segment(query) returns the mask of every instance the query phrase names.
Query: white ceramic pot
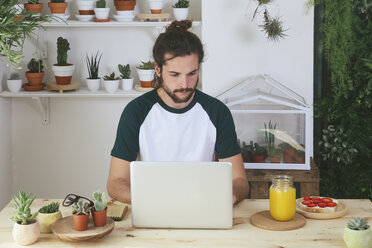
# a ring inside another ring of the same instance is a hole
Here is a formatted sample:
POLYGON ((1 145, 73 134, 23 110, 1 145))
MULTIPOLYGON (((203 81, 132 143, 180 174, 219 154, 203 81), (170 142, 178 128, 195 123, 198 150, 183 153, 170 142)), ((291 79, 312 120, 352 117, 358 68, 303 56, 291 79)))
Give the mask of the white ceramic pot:
POLYGON ((117 11, 117 15, 122 16, 126 16, 131 17, 133 16, 134 18, 134 12, 133 10, 130 10, 126 11, 117 11))
POLYGON ((78 3, 78 9, 81 10, 93 10, 95 7, 95 2, 97 1, 89 0, 80 0, 78 3))
POLYGON ((97 19, 107 19, 109 18, 109 14, 110 8, 94 8, 95 15, 97 19))
POLYGON ((53 65, 52 68, 55 76, 64 77, 68 76, 72 76, 74 69, 74 65, 69 65, 63 66, 53 65))
POLYGON ((119 87, 119 80, 104 80, 104 86, 105 90, 109 93, 113 93, 116 92, 119 87))
POLYGON ((22 87, 22 80, 7 80, 7 86, 10 92, 16 93, 20 91, 22 87))
POLYGON ((87 86, 89 90, 93 92, 97 92, 99 89, 100 83, 100 79, 87 79, 87 86))
POLYGON ((137 68, 137 71, 140 81, 145 81, 150 82, 148 81, 153 81, 154 77, 155 70, 153 69, 148 70, 140 69, 137 68))
POLYGON ((128 78, 130 79, 122 79, 122 89, 126 91, 129 91, 133 89, 133 80, 135 79, 131 78, 128 78))
POLYGON ((27 225, 21 225, 17 223, 14 223, 12 234, 14 240, 17 244, 22 245, 28 245, 32 244, 38 240, 40 233, 40 226, 38 221, 35 222, 35 223, 27 225))
POLYGON ((346 226, 344 230, 343 237, 344 241, 348 248, 371 248, 372 246, 372 232, 370 228, 366 230, 354 230, 350 229, 346 226))
POLYGON ((113 15, 114 18, 119 22, 128 22, 133 21, 134 17, 134 14, 133 16, 121 15, 113 15))
POLYGON ((162 12, 163 4, 163 0, 149 0, 149 5, 152 13, 155 13, 153 12, 155 9, 155 12, 160 13, 162 12))
POLYGON ((56 222, 57 220, 62 218, 62 215, 60 211, 58 211, 54 213, 41 213, 39 212, 36 218, 40 225, 40 232, 43 233, 51 233, 52 231, 52 224, 56 222))
POLYGON ((21 14, 23 9, 24 9, 24 4, 20 4, 22 3, 14 5, 14 7, 17 11, 16 14, 20 15, 21 14))
POLYGON ((179 21, 182 20, 183 20, 187 19, 188 13, 189 12, 189 8, 173 8, 173 10, 174 18, 179 21))

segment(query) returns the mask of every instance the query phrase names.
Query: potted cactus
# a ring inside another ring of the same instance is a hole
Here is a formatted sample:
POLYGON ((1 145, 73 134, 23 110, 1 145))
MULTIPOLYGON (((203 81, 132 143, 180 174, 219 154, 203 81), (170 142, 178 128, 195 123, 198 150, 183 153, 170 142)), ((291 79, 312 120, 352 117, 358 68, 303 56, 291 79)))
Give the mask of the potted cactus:
POLYGON ((119 86, 119 82, 120 78, 119 77, 115 77, 115 72, 112 72, 112 73, 105 76, 104 77, 104 86, 105 90, 109 93, 113 93, 117 90, 119 86))
POLYGON ((22 81, 20 77, 19 73, 11 73, 10 77, 7 81, 7 86, 10 92, 16 93, 19 92, 22 87, 22 81))
POLYGON ((100 77, 98 77, 99 68, 100 60, 101 62, 102 52, 99 58, 98 57, 99 53, 98 51, 94 57, 93 53, 89 58, 87 54, 86 57, 86 62, 89 76, 87 79, 87 86, 90 91, 95 92, 99 90, 100 82, 100 77))
POLYGON ((133 77, 131 77, 131 72, 130 65, 128 64, 124 66, 120 64, 119 63, 118 68, 120 73, 121 73, 120 77, 122 78, 122 89, 126 91, 128 91, 132 90, 133 86, 133 77))
POLYGON ((144 62, 142 60, 140 65, 135 68, 137 68, 137 72, 139 76, 140 84, 141 82, 141 87, 148 88, 152 87, 152 83, 154 78, 155 68, 155 63, 151 61, 144 62))
POLYGON ((15 242, 20 245, 29 245, 34 243, 38 238, 40 234, 40 227, 39 223, 36 219, 37 213, 31 214, 31 210, 30 207, 33 202, 35 198, 32 197, 32 193, 28 194, 21 190, 16 196, 13 196, 13 200, 15 205, 15 211, 14 209, 15 216, 10 219, 15 221, 13 228, 12 235, 15 242))
POLYGON ((62 37, 58 37, 57 42, 57 64, 53 64, 53 69, 57 84, 62 85, 70 84, 71 82, 72 76, 74 69, 74 65, 72 64, 67 63, 67 53, 69 49, 70 51, 70 45, 67 39, 65 39, 62 37))
POLYGON ((62 217, 62 215, 59 209, 59 203, 57 202, 53 202, 48 205, 41 207, 38 212, 37 219, 40 225, 41 230, 41 233, 51 233, 52 231, 52 224, 62 217))
POLYGON ((354 218, 348 222, 346 227, 344 228, 343 239, 348 248, 368 248, 372 247, 372 233, 370 227, 367 222, 368 221, 358 218, 354 218))
POLYGON ((31 85, 41 85, 44 74, 43 69, 43 61, 40 59, 38 60, 34 58, 32 58, 28 64, 27 67, 28 67, 28 71, 25 74, 28 80, 28 84, 31 85))
POLYGON ((50 0, 49 4, 48 2, 48 7, 49 7, 52 14, 65 14, 65 13, 68 3, 64 1, 66 0, 50 0))
POLYGON ((73 209, 72 214, 73 218, 74 228, 76 231, 82 231, 87 230, 88 226, 89 218, 90 211, 89 202, 83 199, 79 199, 79 201, 74 203, 72 206, 73 209))
POLYGON ((98 0, 96 3, 96 8, 94 8, 95 15, 96 17, 95 21, 102 22, 106 22, 110 21, 109 16, 110 8, 106 8, 106 1, 104 0, 98 0))
POLYGON ((187 0, 178 0, 173 6, 172 4, 173 9, 173 13, 176 20, 183 20, 187 19, 188 14, 189 10, 189 1, 187 0))
POLYGON ((104 226, 106 224, 107 214, 106 197, 105 193, 100 191, 100 189, 93 193, 93 195, 94 207, 92 213, 94 225, 98 227, 104 226))
POLYGON ((28 2, 24 4, 24 8, 28 11, 32 12, 33 13, 40 13, 42 12, 43 4, 38 2, 40 1, 38 0, 28 0, 28 2))

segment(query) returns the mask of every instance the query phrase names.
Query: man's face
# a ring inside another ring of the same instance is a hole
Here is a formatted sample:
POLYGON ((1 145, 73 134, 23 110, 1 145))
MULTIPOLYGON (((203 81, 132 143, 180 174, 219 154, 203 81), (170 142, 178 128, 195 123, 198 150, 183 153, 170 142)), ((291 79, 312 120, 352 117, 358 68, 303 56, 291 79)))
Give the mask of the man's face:
POLYGON ((166 59, 173 57, 166 53, 165 58, 167 62, 163 66, 162 74, 160 72, 160 68, 156 66, 156 70, 157 76, 162 78, 163 82, 161 87, 167 94, 175 103, 185 103, 189 101, 193 95, 197 85, 198 81, 199 63, 197 54, 193 54, 180 57, 176 57, 169 60, 166 59))

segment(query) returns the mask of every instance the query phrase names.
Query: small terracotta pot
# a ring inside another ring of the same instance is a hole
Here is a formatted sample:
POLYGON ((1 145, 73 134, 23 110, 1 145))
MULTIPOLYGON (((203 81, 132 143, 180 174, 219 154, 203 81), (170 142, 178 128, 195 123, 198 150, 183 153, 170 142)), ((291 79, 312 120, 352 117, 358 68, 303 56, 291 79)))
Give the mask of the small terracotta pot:
POLYGON ((64 14, 66 10, 67 6, 67 2, 58 3, 54 3, 50 2, 49 1, 48 6, 53 14, 64 14))
POLYGON ((94 10, 79 10, 79 14, 82 15, 95 15, 95 14, 94 10))
POLYGON ((44 75, 44 72, 37 73, 33 73, 27 72, 25 73, 27 78, 28 78, 28 83, 31 85, 40 85, 42 84, 42 80, 44 75))
POLYGON ((93 221, 95 226, 100 227, 101 227, 106 225, 107 213, 107 206, 106 209, 101 211, 92 211, 93 221))
POLYGON ((248 153, 243 157, 243 161, 246 162, 251 162, 252 160, 252 155, 248 153))
POLYGON ((265 157, 263 155, 259 156, 254 155, 256 156, 253 157, 253 161, 256 163, 264 163, 265 161, 265 157))
POLYGON ((119 1, 115 0, 114 3, 117 10, 120 11, 134 10, 136 3, 136 1, 119 1))
POLYGON ((21 15, 17 15, 14 19, 14 21, 20 21, 21 19, 21 15))
POLYGON ((72 77, 73 76, 55 76, 56 82, 59 85, 66 85, 71 83, 72 77))
POLYGON ((72 216, 73 216, 74 229, 78 231, 82 231, 87 230, 88 226, 89 218, 89 214, 85 215, 77 215, 73 214, 72 216))
POLYGON ((24 4, 25 9, 34 13, 41 13, 42 11, 43 5, 42 3, 38 4, 30 4, 26 3, 28 4, 24 4))
POLYGON ((295 163, 296 161, 296 150, 294 149, 285 149, 283 152, 283 162, 286 163, 295 163))
POLYGON ((140 81, 141 85, 141 87, 146 88, 151 88, 152 86, 152 81, 140 81))
POLYGON ((162 13, 162 9, 151 9, 151 13, 154 14, 161 14, 162 13))
POLYGON ((296 161, 297 163, 301 163, 301 164, 305 163, 305 157, 303 156, 297 156, 296 154, 296 161))
POLYGON ((281 161, 281 156, 276 156, 274 157, 270 157, 269 159, 271 163, 280 163, 281 161))

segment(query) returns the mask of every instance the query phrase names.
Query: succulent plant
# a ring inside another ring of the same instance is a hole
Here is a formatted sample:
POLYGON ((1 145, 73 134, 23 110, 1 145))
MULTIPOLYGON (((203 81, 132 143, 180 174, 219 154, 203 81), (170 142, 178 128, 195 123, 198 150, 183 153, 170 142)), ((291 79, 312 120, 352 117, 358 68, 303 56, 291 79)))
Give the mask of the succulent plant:
POLYGON ((253 155, 258 156, 266 156, 267 154, 267 152, 265 148, 261 146, 257 143, 254 143, 253 154, 253 155))
POLYGON ((94 203, 94 207, 96 211, 102 211, 106 209, 106 197, 105 193, 100 191, 101 190, 98 190, 93 193, 94 203))
POLYGON ((18 193, 18 195, 17 196, 13 196, 13 200, 15 205, 15 209, 14 212, 16 215, 10 219, 18 223, 23 225, 32 224, 34 221, 38 213, 31 214, 31 210, 30 207, 33 202, 35 198, 36 197, 31 197, 33 193, 27 194, 22 190, 18 193))
POLYGON ((51 3, 63 3, 66 1, 64 0, 51 0, 51 3))
POLYGON ((131 76, 131 70, 129 64, 128 64, 124 66, 120 64, 119 63, 118 68, 121 74, 121 77, 124 79, 129 79, 131 76))
POLYGON ((89 203, 85 200, 83 199, 79 199, 79 201, 74 203, 72 206, 73 210, 72 213, 76 215, 88 215, 90 211, 89 203))
POLYGON ((19 73, 13 73, 15 72, 11 73, 9 80, 20 80, 20 76, 19 73))
POLYGON ((96 3, 96 7, 99 8, 106 8, 106 1, 104 0, 98 0, 96 3))
POLYGON ((96 52, 98 53, 94 56, 93 57, 93 53, 89 58, 87 54, 86 57, 86 62, 89 76, 88 79, 99 79, 98 74, 99 70, 99 66, 102 55, 102 52, 101 54, 98 60, 97 60, 99 52, 96 52))
POLYGON ((39 73, 43 71, 43 61, 41 59, 37 60, 34 58, 32 58, 28 64, 27 66, 29 70, 28 72, 31 73, 39 73))
POLYGON ((41 213, 47 214, 50 213, 54 213, 59 211, 59 203, 57 202, 53 202, 48 205, 44 206, 41 208, 40 208, 38 212, 41 213))
POLYGON ((115 72, 110 73, 112 74, 105 75, 103 79, 106 80, 119 80, 120 78, 119 77, 115 77, 115 72))
POLYGON ((39 0, 28 0, 28 4, 39 4, 39 0))
POLYGON ((150 61, 146 62, 141 61, 142 64, 136 67, 139 69, 147 70, 154 69, 155 67, 155 63, 149 60, 150 61))
POLYGON ((57 64, 59 65, 63 65, 67 64, 67 51, 71 49, 70 48, 68 40, 63 38, 64 37, 58 37, 57 42, 57 64))
POLYGON ((173 5, 171 6, 174 8, 188 8, 189 6, 189 1, 187 0, 179 0, 173 5))
POLYGON ((371 226, 369 226, 367 221, 363 219, 359 218, 353 218, 352 220, 348 221, 347 226, 349 229, 356 230, 366 230, 371 226))

